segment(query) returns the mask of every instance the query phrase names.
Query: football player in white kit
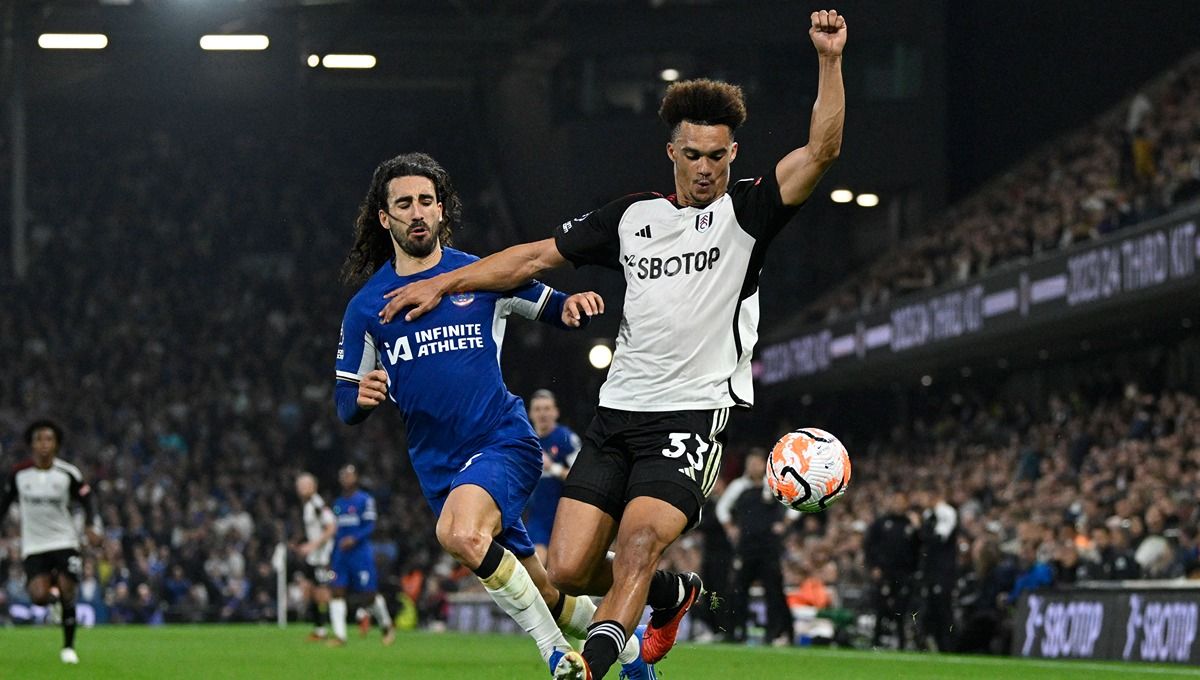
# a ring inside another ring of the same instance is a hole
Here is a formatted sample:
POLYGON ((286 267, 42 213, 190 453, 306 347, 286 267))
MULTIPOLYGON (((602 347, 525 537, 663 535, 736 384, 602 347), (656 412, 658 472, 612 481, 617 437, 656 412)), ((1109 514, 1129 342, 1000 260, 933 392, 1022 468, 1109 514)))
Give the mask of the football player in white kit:
POLYGON ((312 584, 309 595, 315 626, 309 637, 310 640, 319 641, 326 639, 330 593, 328 585, 331 576, 329 566, 337 524, 333 512, 317 492, 317 483, 315 477, 309 473, 303 473, 297 477, 295 484, 297 495, 303 503, 303 520, 306 541, 296 547, 296 553, 304 559, 304 573, 312 584))
POLYGON ((44 606, 54 603, 56 588, 64 638, 60 658, 63 663, 76 664, 80 661, 74 649, 76 622, 76 586, 82 574, 80 539, 71 510, 72 501, 80 502, 84 511, 87 537, 92 544, 99 544, 101 528, 91 487, 85 482, 78 468, 56 457, 63 441, 63 431, 55 422, 40 420, 30 424, 25 433, 25 441, 31 452, 31 458, 14 466, 6 476, 0 491, 0 522, 14 502, 20 503, 21 550, 29 595, 35 604, 44 606))
MULTIPOLYGON (((729 408, 752 405, 751 356, 757 338, 759 274, 771 240, 790 220, 840 153, 845 109, 841 62, 847 35, 846 20, 834 10, 812 12, 808 34, 817 54, 819 79, 806 144, 787 153, 766 173, 731 183, 730 170, 738 151, 733 132, 747 117, 741 88, 710 79, 678 82, 669 87, 658 114, 671 130, 665 153, 674 167, 674 194, 634 193, 557 227, 553 238, 512 247, 470 265, 393 291, 379 317, 386 323, 403 312, 409 322, 436 306, 443 295, 471 291, 505 291, 565 263, 602 265, 623 272, 627 286, 615 355, 581 451, 565 483, 549 547, 548 567, 552 583, 566 593, 605 596, 595 615, 582 655, 584 671, 569 680, 603 678, 648 604, 654 609, 641 647, 644 661, 655 664, 673 646, 681 618, 704 590, 699 576, 655 571, 661 555, 682 533, 695 524, 718 475, 729 408)), ((602 308, 583 308, 588 315, 603 312, 602 308)))

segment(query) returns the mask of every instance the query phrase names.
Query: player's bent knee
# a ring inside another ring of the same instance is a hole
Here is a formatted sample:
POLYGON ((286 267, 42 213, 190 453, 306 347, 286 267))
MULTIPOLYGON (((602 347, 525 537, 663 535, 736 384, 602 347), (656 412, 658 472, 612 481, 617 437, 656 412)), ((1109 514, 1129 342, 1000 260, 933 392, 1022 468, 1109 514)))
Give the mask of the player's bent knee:
POLYGON ((492 540, 491 536, 476 530, 458 527, 451 523, 438 523, 436 534, 439 542, 446 551, 457 560, 467 566, 473 568, 481 563, 492 540))
POLYGON ((614 561, 614 571, 623 571, 627 573, 651 571, 655 568, 666 546, 660 538, 659 533, 653 526, 646 525, 627 532, 619 538, 614 561))
POLYGON ((562 593, 569 595, 587 595, 587 588, 590 581, 588 572, 580 569, 564 567, 564 565, 552 563, 547 569, 549 580, 552 586, 562 593))

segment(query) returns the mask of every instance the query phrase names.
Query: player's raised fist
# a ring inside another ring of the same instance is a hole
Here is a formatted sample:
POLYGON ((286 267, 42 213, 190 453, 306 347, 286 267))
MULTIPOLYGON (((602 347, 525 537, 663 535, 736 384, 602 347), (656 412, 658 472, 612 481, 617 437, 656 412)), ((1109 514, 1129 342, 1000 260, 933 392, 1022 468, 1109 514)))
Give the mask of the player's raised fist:
POLYGON ((822 10, 811 13, 811 26, 809 31, 810 37, 820 56, 841 56, 845 45, 847 35, 846 20, 835 10, 822 10))
POLYGON ((387 375, 382 369, 374 369, 360 380, 357 400, 357 404, 360 408, 369 409, 376 407, 387 398, 387 375))

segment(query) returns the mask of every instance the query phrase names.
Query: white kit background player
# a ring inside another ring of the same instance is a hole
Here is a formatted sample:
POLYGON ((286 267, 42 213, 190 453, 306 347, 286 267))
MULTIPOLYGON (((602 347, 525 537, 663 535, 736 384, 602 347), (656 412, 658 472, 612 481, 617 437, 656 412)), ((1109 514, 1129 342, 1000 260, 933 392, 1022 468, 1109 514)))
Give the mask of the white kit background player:
POLYGON ((25 432, 25 441, 32 457, 15 465, 6 476, 0 491, 0 522, 4 519, 13 503, 19 504, 21 542, 21 551, 29 594, 34 604, 44 606, 54 603, 57 590, 57 602, 61 607, 61 624, 63 631, 63 647, 59 656, 63 663, 76 664, 80 661, 74 649, 76 622, 76 589, 82 573, 82 558, 80 554, 80 538, 71 509, 72 501, 78 502, 84 509, 87 537, 92 544, 99 544, 101 528, 92 489, 84 480, 79 469, 57 457, 63 441, 63 431, 55 422, 40 419, 31 424, 25 432))

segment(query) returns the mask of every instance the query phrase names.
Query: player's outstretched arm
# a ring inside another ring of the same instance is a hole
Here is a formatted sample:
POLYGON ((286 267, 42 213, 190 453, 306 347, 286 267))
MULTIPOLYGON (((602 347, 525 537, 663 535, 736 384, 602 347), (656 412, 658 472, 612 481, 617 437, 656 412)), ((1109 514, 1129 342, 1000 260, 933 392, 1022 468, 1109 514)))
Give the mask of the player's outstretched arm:
POLYGON ((808 143, 785 156, 776 166, 776 175, 780 188, 781 197, 785 205, 799 205, 808 198, 827 169, 840 154, 845 110, 845 96, 841 68, 841 59, 847 36, 846 20, 835 10, 823 10, 811 13, 809 34, 819 58, 819 79, 817 96, 812 113, 808 143))
POLYGON ((561 266, 568 261, 559 253, 553 238, 510 247, 464 267, 424 280, 418 281, 390 292, 384 297, 389 300, 379 314, 384 323, 388 323, 404 309, 411 308, 404 317, 408 321, 412 321, 435 307, 446 293, 484 290, 491 291, 508 291, 533 279, 544 271, 561 266))

